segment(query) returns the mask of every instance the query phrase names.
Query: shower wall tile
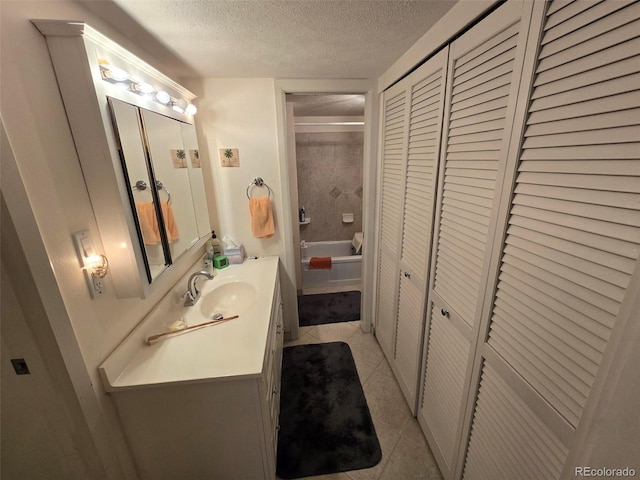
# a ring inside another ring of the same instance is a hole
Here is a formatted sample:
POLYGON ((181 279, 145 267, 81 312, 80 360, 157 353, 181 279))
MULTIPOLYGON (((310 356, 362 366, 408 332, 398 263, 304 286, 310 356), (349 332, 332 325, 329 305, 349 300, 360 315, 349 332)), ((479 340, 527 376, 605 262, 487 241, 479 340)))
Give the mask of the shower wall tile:
POLYGON ((307 215, 311 218, 311 225, 300 226, 300 239, 308 241, 350 240, 355 232, 362 230, 362 186, 363 132, 325 133, 306 133, 296 134, 296 149, 298 184, 298 202, 300 207, 304 207, 307 215), (354 223, 345 225, 342 221, 342 213, 354 213, 354 223))

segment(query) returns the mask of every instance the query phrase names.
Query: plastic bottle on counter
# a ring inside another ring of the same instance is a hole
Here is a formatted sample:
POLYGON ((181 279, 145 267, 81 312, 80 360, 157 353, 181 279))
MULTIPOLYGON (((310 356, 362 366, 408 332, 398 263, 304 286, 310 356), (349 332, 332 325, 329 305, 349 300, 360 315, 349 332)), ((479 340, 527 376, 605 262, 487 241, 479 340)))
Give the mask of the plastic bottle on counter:
POLYGON ((221 241, 216 237, 215 231, 212 231, 212 237, 210 241, 211 242, 212 250, 212 254, 211 259, 223 255, 223 249, 221 241))

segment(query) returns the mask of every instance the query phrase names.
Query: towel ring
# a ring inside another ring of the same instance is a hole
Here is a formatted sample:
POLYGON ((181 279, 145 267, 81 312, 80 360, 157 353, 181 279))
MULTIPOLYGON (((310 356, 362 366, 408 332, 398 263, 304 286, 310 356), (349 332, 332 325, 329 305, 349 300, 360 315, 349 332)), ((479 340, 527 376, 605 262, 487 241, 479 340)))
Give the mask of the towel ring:
POLYGON ((246 190, 246 194, 248 199, 251 199, 250 192, 251 187, 256 186, 261 187, 265 187, 268 189, 269 195, 270 196, 273 194, 272 189, 265 183, 261 177, 256 177, 248 186, 246 190))
MULTIPOLYGON (((166 188, 160 180, 156 180, 156 187, 159 191, 164 189, 167 194, 168 200, 167 198, 167 203, 171 205, 171 195, 170 191, 166 188)), ((135 189, 142 191, 146 190, 148 187, 147 182, 143 180, 139 180, 132 186, 132 190, 135 189)))

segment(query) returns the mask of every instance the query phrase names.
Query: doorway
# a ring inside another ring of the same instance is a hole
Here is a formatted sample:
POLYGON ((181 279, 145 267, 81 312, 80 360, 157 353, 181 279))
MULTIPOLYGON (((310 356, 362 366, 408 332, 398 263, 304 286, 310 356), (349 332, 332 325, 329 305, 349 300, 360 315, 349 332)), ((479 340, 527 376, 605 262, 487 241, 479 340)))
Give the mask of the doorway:
POLYGON ((293 116, 293 132, 295 147, 290 153, 290 175, 295 177, 296 188, 292 195, 298 222, 294 222, 294 233, 299 250, 300 261, 296 261, 296 287, 298 294, 325 293, 348 290, 361 290, 362 261, 363 161, 365 97, 360 94, 287 94, 286 99, 293 116), (319 258, 326 260, 321 265, 314 261, 319 258))

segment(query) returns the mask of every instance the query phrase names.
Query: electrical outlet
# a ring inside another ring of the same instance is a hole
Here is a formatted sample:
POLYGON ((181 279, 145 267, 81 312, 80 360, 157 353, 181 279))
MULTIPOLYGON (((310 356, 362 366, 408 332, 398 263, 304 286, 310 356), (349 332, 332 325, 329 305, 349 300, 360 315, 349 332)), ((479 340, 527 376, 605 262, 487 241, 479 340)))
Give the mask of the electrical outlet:
POLYGON ((105 285, 104 278, 92 277, 94 290, 95 290, 95 293, 100 294, 104 293, 105 285))
POLYGON ((30 373, 29 369, 26 362, 24 358, 15 358, 10 360, 12 361, 11 362, 15 371, 17 375, 29 375, 30 373))

